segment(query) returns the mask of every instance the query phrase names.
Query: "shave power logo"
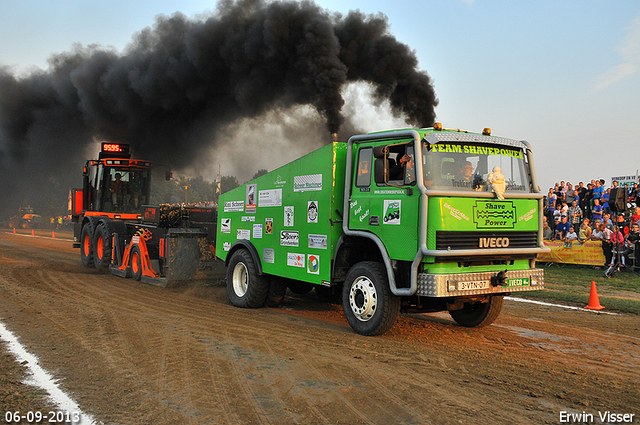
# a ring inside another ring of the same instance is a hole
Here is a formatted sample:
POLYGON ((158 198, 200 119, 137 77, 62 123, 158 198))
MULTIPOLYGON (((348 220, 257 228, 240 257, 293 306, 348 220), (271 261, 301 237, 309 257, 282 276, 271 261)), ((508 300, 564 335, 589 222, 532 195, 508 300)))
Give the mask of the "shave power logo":
POLYGON ((514 228, 516 220, 516 209, 512 201, 493 201, 477 200, 475 205, 473 208, 473 219, 478 229, 503 228, 514 228))

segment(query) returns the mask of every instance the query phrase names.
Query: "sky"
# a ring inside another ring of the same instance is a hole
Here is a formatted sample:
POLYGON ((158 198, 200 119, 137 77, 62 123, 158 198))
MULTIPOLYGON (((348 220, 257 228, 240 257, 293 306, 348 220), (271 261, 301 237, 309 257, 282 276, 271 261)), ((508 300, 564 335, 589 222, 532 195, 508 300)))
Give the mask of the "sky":
MULTIPOLYGON (((544 191, 560 180, 575 183, 603 177, 609 186, 613 176, 635 175, 640 168, 640 4, 637 0, 514 1, 482 0, 394 0, 316 0, 316 4, 330 11, 345 14, 351 10, 386 15, 393 35, 414 50, 419 60, 419 67, 431 76, 439 102, 436 119, 446 127, 481 132, 484 127, 490 127, 494 135, 529 141, 532 147, 539 184, 544 191)), ((0 66, 8 66, 16 74, 26 74, 38 68, 46 71, 50 55, 71 50, 74 44, 88 45, 97 44, 123 51, 135 33, 154 24, 155 16, 179 12, 193 18, 215 12, 216 1, 198 0, 111 1, 61 0, 57 2, 29 0, 1 0, 0 5, 0 66)), ((345 94, 348 112, 359 114, 359 123, 369 131, 405 126, 403 120, 394 118, 386 108, 370 104, 367 97, 352 91, 345 94)), ((217 174, 217 165, 211 165, 212 175, 217 174)), ((284 155, 282 161, 295 159, 284 155)), ((272 170, 268 164, 257 164, 272 170)))

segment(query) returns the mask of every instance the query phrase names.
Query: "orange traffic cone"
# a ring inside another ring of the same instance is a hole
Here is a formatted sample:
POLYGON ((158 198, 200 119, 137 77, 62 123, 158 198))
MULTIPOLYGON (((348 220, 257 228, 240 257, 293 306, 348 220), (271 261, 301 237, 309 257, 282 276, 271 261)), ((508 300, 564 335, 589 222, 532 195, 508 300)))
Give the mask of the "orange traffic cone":
POLYGON ((13 233, 16 233, 16 229, 14 226, 13 231, 13 233))
POLYGON ((55 238, 55 231, 52 231, 52 238, 55 238))
POLYGON ((600 305, 599 298, 597 292, 596 285, 595 281, 592 281, 589 302, 588 306, 583 307, 586 309, 597 310, 601 310, 605 308, 605 307, 600 305))
POLYGON ((35 232, 34 229, 32 229, 31 234, 33 236, 35 236, 35 232))

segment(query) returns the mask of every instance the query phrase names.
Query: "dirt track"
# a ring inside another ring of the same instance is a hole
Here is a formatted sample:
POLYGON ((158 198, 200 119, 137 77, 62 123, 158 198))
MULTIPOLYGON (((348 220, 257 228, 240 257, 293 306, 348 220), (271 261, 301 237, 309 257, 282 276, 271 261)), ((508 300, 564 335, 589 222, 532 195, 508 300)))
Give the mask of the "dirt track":
MULTIPOLYGON (((59 239, 31 238, 4 233, 0 235, 0 319, 60 382, 83 409, 105 424, 502 424, 560 423, 560 411, 593 414, 598 424, 598 412, 634 413, 634 423, 640 423, 640 317, 632 315, 611 316, 506 301, 503 313, 494 325, 484 329, 459 328, 446 314, 402 316, 390 333, 377 337, 363 337, 351 332, 339 306, 317 302, 312 294, 301 298, 288 295, 284 306, 277 309, 244 310, 232 307, 227 300, 226 289, 217 282, 193 282, 162 289, 81 267, 78 251, 59 239)), ((14 407, 5 401, 3 412, 14 407)))

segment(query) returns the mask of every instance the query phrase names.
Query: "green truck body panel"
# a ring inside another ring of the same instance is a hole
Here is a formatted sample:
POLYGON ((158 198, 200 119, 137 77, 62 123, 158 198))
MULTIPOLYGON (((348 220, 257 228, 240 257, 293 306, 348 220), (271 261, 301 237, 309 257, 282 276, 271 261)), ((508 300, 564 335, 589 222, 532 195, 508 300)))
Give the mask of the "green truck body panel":
POLYGON ((333 252, 342 233, 340 213, 343 207, 346 143, 335 142, 222 195, 219 202, 219 224, 216 251, 218 257, 225 260, 230 247, 239 239, 248 239, 255 247, 261 260, 263 272, 316 284, 330 281, 333 252))

